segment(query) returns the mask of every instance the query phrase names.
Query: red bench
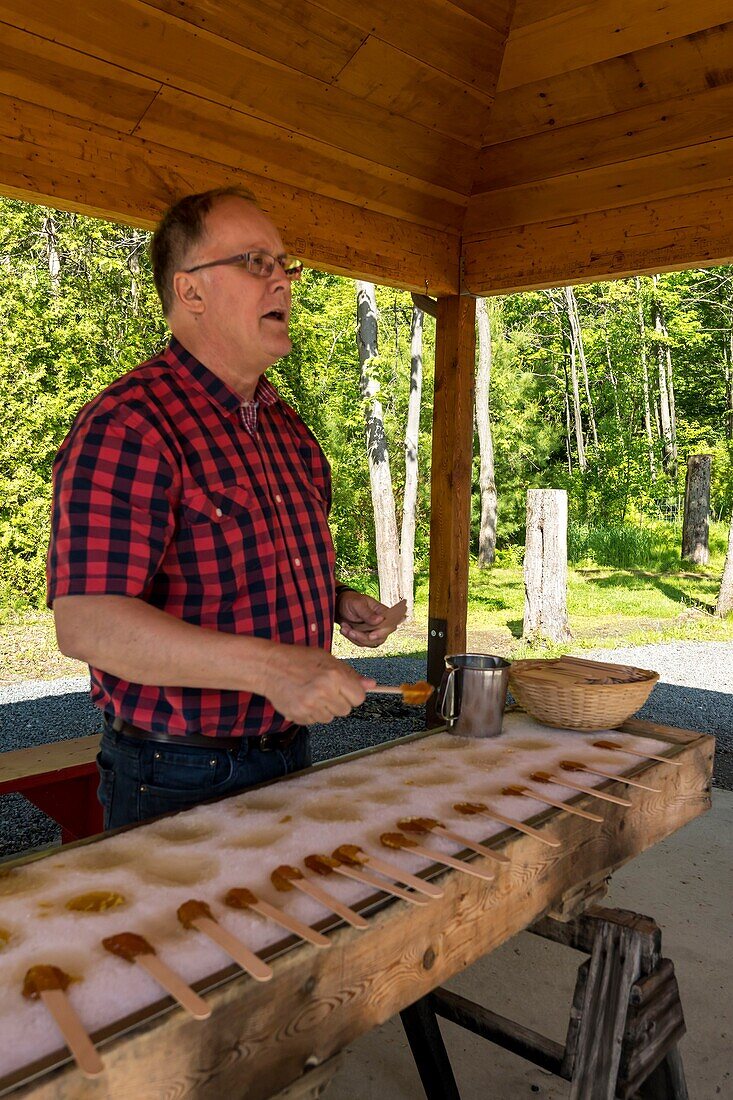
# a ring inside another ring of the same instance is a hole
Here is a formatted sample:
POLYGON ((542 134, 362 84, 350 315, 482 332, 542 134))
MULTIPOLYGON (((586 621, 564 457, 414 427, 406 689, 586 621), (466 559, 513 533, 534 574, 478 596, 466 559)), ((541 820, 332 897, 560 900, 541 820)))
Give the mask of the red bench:
POLYGON ((103 832, 103 810, 97 798, 98 775, 95 759, 99 745, 99 734, 36 746, 31 748, 0 753, 0 794, 20 793, 61 826, 62 844, 103 832))

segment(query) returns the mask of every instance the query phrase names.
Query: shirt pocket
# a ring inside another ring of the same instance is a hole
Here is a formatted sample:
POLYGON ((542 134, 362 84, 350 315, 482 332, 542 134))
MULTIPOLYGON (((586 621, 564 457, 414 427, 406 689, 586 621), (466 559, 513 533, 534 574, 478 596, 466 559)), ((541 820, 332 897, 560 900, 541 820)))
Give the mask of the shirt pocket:
POLYGON ((181 500, 181 516, 185 526, 210 525, 226 526, 229 521, 240 522, 248 517, 257 506, 257 501, 254 493, 247 489, 239 486, 235 486, 222 490, 211 490, 207 492, 195 490, 181 500))
POLYGON ((249 599, 254 585, 257 591, 274 581, 275 553, 269 513, 252 490, 241 486, 228 486, 220 489, 193 490, 182 498, 180 509, 178 536, 176 542, 177 568, 190 595, 200 591, 203 602, 202 621, 219 607, 223 608, 249 599))

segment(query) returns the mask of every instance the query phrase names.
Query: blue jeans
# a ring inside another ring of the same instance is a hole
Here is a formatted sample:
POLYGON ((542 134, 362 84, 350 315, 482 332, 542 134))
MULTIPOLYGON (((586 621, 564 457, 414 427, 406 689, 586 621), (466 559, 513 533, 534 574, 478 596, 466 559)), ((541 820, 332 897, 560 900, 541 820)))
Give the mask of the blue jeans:
POLYGON ((257 784, 282 777, 311 765, 310 737, 307 729, 302 728, 290 745, 280 750, 262 752, 249 737, 242 737, 241 747, 230 750, 142 740, 112 730, 110 722, 106 719, 97 761, 100 778, 98 797, 104 809, 105 830, 136 823, 162 815, 187 809, 205 800, 236 793, 257 784))

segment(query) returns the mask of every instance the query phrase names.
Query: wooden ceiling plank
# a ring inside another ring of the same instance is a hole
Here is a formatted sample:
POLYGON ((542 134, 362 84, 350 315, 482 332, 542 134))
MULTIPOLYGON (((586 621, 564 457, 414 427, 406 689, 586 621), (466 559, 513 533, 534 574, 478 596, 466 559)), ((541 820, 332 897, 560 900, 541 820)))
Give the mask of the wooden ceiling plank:
POLYGON ((504 48, 505 34, 476 19, 465 11, 442 0, 374 0, 367 4, 344 4, 343 0, 312 0, 328 14, 348 19, 361 30, 365 37, 370 34, 447 74, 456 77, 490 95, 494 94, 504 48))
POLYGON ((136 0, 116 0, 115 5, 89 5, 80 0, 68 0, 62 7, 42 0, 0 0, 0 18, 89 54, 176 87, 234 106, 259 118, 311 136, 327 144, 460 193, 469 194, 475 150, 457 141, 436 133, 338 89, 292 71, 189 26, 136 0))
POLYGON ((159 83, 85 56, 52 42, 0 23, 0 93, 31 101, 50 108, 69 112, 91 121, 97 121, 131 133, 161 87, 159 83))
POLYGON ((657 104, 652 104, 484 148, 478 156, 474 194, 549 178, 583 169, 631 160, 638 157, 730 136, 733 132, 733 83, 690 96, 683 96, 657 104))
POLYGON ((733 179, 733 137, 669 151, 520 186, 487 192, 473 197, 469 203, 464 229, 466 235, 481 233, 489 227, 493 229, 513 227, 639 203, 696 190, 717 188, 733 179))
POLYGON ((511 26, 512 29, 517 29, 539 21, 553 17, 581 6, 587 6, 587 2, 582 4, 577 0, 516 0, 511 26))
POLYGON ((305 257, 313 266, 410 290, 442 295, 457 292, 459 237, 409 223, 246 173, 185 153, 177 153, 133 136, 124 135, 6 97, 0 97, 0 193, 148 228, 152 227, 169 204, 188 192, 240 183, 251 188, 282 230, 286 246, 305 257))
POLYGON ((457 7, 477 20, 486 24, 504 36, 508 33, 515 7, 515 0, 443 0, 450 7, 457 7))
POLYGON ((364 35, 351 24, 336 17, 325 18, 322 10, 305 0, 174 0, 143 0, 150 6, 229 41, 271 58, 295 70, 330 83, 358 48, 364 35))
POLYGON ((638 205, 502 231, 465 243, 463 261, 463 289, 476 295, 499 294, 655 272, 732 262, 733 258, 733 185, 719 189, 689 194, 638 205))
POLYGON ((677 39, 717 25, 731 18, 730 0, 638 0, 610 0, 603 3, 586 3, 522 27, 513 26, 506 43, 497 90, 506 90, 677 39))
POLYGON ((335 84, 350 93, 427 127, 477 147, 481 145, 481 136, 488 122, 492 98, 484 95, 374 37, 370 35, 335 80, 335 84))
POLYGON ((459 231, 463 223, 467 199, 456 203, 456 196, 395 173, 375 172, 372 162, 347 154, 334 152, 333 148, 184 92, 164 88, 136 131, 137 136, 166 147, 194 153, 227 166, 270 177, 278 181, 427 225, 459 231))
POLYGON ((485 136, 485 144, 492 144, 580 122, 612 113, 703 91, 711 87, 733 82, 733 21, 705 31, 552 78, 524 85, 510 91, 497 94, 485 136))

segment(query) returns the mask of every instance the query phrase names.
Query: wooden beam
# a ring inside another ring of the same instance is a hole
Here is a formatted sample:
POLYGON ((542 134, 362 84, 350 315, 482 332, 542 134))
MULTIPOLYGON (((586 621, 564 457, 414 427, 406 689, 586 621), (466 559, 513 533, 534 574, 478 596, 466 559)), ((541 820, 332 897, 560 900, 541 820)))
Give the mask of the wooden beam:
POLYGON ((167 88, 162 90, 136 130, 136 136, 176 151, 191 153, 227 167, 261 175, 265 172, 278 182, 416 222, 442 229, 451 228, 458 233, 465 217, 466 199, 403 174, 390 172, 386 178, 383 171, 366 158, 338 150, 334 147, 185 92, 167 88))
POLYGON ((452 296, 439 300, 437 310, 431 487, 428 676, 434 684, 439 679, 445 654, 465 650, 468 587, 475 367, 475 302, 473 298, 452 296))
POLYGON ((473 194, 530 183, 604 165, 619 164, 644 156, 701 144, 733 135, 733 84, 724 84, 705 91, 606 115, 571 125, 552 128, 543 132, 484 147, 478 155, 473 194))
POLYGON ((370 34, 445 73, 462 78, 464 82, 490 95, 494 93, 505 42, 505 12, 501 16, 502 30, 497 30, 467 10, 441 0, 402 0, 398 5, 392 0, 373 0, 369 5, 346 3, 342 0, 313 0, 330 15, 348 19, 366 35, 370 34))
POLYGON ((545 18, 545 4, 538 4, 538 19, 523 26, 513 26, 506 45, 498 87, 502 90, 539 80, 685 36, 716 25, 730 18, 730 0, 667 0, 661 5, 658 0, 614 0, 610 3, 579 3, 566 10, 553 12, 545 18))
POLYGON ((685 196, 717 188, 733 180, 733 136, 670 150, 621 162, 602 165, 582 171, 573 171, 547 179, 486 192, 470 199, 463 232, 468 236, 478 235, 487 229, 497 230, 563 218, 645 202, 652 202, 675 195, 685 196))
POLYGON ((370 35, 334 81, 337 86, 359 97, 378 104, 404 118, 408 118, 426 127, 477 147, 481 145, 481 137, 488 123, 493 96, 477 91, 453 76, 449 76, 370 35))
POLYGON ((732 262, 733 254, 733 186, 718 189, 503 230, 474 237, 464 243, 463 266, 463 289, 477 295, 491 295, 649 273, 732 262))
MULTIPOLYGON (((635 790, 629 794, 632 807, 607 806, 603 826, 554 810, 545 815, 562 846, 549 851, 540 841, 517 833, 507 834, 503 849, 513 862, 497 868, 493 883, 448 871, 438 878, 445 896, 419 909, 396 900, 371 919, 365 933, 344 928, 331 934, 333 948, 325 952, 306 944, 273 961, 274 979, 263 986, 240 974, 205 994, 213 1010, 211 1021, 201 1023, 176 1010, 149 1019, 125 1035, 117 1024, 107 1032, 115 1036, 99 1048, 105 1064, 104 1098, 112 1100, 168 1095, 174 1082, 181 1100, 215 1100, 228 1095, 262 1100, 302 1075, 306 1066, 320 1064, 363 1033, 375 1027, 539 919, 575 882, 612 871, 709 809, 714 738, 701 735, 675 753, 681 768, 651 763, 643 770, 644 778, 661 793, 635 790)), ((84 1080, 71 1063, 19 1086, 13 1094, 20 1100, 99 1100, 99 1082, 84 1080)))
POLYGON ((68 114, 83 120, 101 123, 126 133, 132 133, 160 90, 160 82, 133 73, 3 24, 0 28, 0 93, 68 114))
POLYGON ((497 94, 485 135, 486 144, 504 141, 653 103, 731 83, 733 76, 730 60, 733 47, 733 23, 729 22, 679 39, 545 79, 531 82, 497 94))
POLYGON ((280 0, 276 3, 263 3, 258 0, 208 0, 204 5, 198 0, 143 0, 149 7, 163 11, 190 25, 194 36, 196 28, 277 61, 295 70, 329 83, 334 79, 362 43, 364 37, 354 25, 336 15, 324 19, 323 11, 309 0, 280 0))
POLYGON ((238 183, 250 187, 281 229, 287 246, 315 267, 423 293, 448 294, 457 291, 459 238, 340 202, 182 152, 178 153, 153 143, 88 124, 0 96, 0 192, 10 196, 148 228, 152 227, 169 204, 187 193, 238 183))
POLYGON ((62 5, 47 4, 46 0, 0 0, 0 20, 172 87, 190 92, 371 161, 387 177, 391 169, 458 192, 469 193, 475 151, 465 144, 393 114, 385 108, 283 66, 251 50, 205 32, 137 0, 116 0, 115 5, 96 4, 92 18, 85 0, 68 0, 62 5))

